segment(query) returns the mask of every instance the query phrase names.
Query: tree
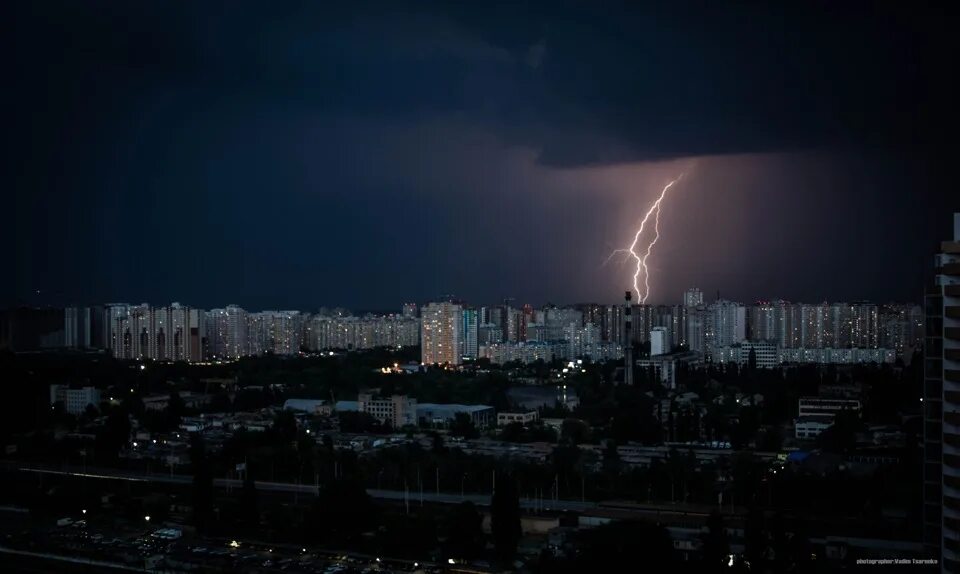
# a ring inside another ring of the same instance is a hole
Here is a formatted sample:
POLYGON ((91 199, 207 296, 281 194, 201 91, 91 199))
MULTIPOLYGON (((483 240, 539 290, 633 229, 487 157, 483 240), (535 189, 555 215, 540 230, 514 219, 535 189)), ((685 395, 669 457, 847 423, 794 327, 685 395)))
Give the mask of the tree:
POLYGON ((466 501, 452 508, 447 517, 447 529, 448 537, 446 542, 448 549, 448 554, 452 557, 470 559, 477 557, 483 551, 483 539, 482 524, 483 518, 472 502, 466 501))
POLYGON ((387 555, 411 559, 420 558, 430 554, 437 544, 436 523, 430 514, 406 515, 399 515, 391 514, 385 516, 382 524, 378 530, 377 539, 380 552, 387 555))
POLYGON ((499 479, 491 501, 491 528, 497 556, 502 562, 509 563, 514 557, 521 535, 519 496, 512 476, 504 475, 499 479))
POLYGON ((764 561, 767 547, 763 513, 757 506, 751 504, 746 521, 745 528, 745 554, 747 559, 751 564, 761 569, 764 561))
POLYGON ((292 411, 288 410, 283 410, 276 414, 271 431, 271 433, 276 441, 280 444, 286 445, 292 443, 297 437, 298 432, 296 419, 292 411))
POLYGON ((668 571, 674 559, 672 542, 666 529, 660 525, 637 521, 618 521, 580 532, 576 538, 576 545, 579 551, 570 568, 563 568, 573 572, 630 572, 638 570, 638 558, 642 558, 642 563, 656 565, 656 571, 668 571))
POLYGON ((603 457, 602 462, 604 471, 615 475, 620 472, 621 465, 621 461, 616 442, 612 440, 607 440, 603 450, 603 457))
POLYGON ((349 411, 339 411, 337 415, 340 431, 348 433, 380 433, 388 431, 380 421, 368 413, 349 411))
POLYGON ((446 449, 443 436, 436 432, 432 432, 431 436, 432 438, 432 452, 435 454, 440 454, 445 453, 446 449))
POLYGON ((180 394, 176 391, 171 391, 169 397, 168 402, 163 414, 162 422, 159 426, 159 430, 166 432, 176 429, 179 425, 182 417, 186 410, 186 406, 180 394))
POLYGON ((97 407, 92 404, 88 404, 85 409, 83 418, 87 421, 91 421, 99 416, 99 411, 97 407))
POLYGON ((226 392, 220 391, 212 396, 207 408, 211 412, 219 413, 230 412, 232 408, 232 403, 229 396, 226 392))
POLYGON ((589 436, 589 428, 582 421, 575 419, 567 419, 563 421, 561 428, 561 440, 565 440, 574 445, 586 442, 589 436))
POLYGON ((191 433, 191 440, 190 455, 193 474, 193 508, 195 525, 200 532, 208 532, 213 523, 213 498, 214 494, 212 473, 209 460, 206 453, 203 437, 198 433, 191 433))
POLYGON ((769 427, 762 432, 761 432, 758 439, 757 448, 759 451, 772 452, 776 452, 781 450, 783 441, 783 437, 779 427, 769 427))
POLYGON ((818 438, 818 442, 821 448, 827 451, 837 453, 843 453, 852 450, 856 445, 856 434, 860 429, 862 425, 857 414, 852 411, 840 411, 835 416, 832 425, 822 432, 818 438))
POLYGON ((251 530, 255 530, 259 527, 260 519, 258 499, 258 495, 254 480, 250 475, 249 471, 245 468, 242 490, 241 488, 239 499, 241 518, 242 523, 251 530))
POLYGON ((186 408, 185 404, 179 392, 173 390, 170 393, 166 409, 172 417, 176 417, 178 421, 185 412, 186 408))
POLYGON ((703 545, 702 556, 705 566, 704 571, 709 572, 720 570, 724 564, 730 552, 728 539, 724 526, 722 517, 718 512, 714 511, 707 519, 707 531, 702 539, 703 545))
POLYGON ((463 437, 467 439, 476 438, 479 434, 473 423, 471 417, 465 413, 456 413, 454 420, 450 423, 450 433, 455 436, 463 437))
POLYGON ((103 428, 97 435, 96 444, 97 456, 103 460, 112 460, 116 458, 119 450, 124 447, 129 443, 131 427, 128 415, 123 410, 113 409, 108 416, 105 424, 103 428))
POLYGON ((342 543, 351 540, 365 531, 376 520, 375 509, 360 480, 355 477, 334 480, 321 489, 318 497, 307 516, 304 531, 305 535, 314 541, 342 543))

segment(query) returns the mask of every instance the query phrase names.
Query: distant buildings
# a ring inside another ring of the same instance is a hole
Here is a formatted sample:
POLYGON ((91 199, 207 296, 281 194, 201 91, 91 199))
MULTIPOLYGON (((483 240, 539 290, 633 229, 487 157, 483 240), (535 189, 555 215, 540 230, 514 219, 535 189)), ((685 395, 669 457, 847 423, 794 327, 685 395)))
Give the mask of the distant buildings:
POLYGON ((662 355, 669 352, 667 337, 668 337, 668 332, 666 327, 654 327, 650 333, 650 356, 662 355))
MULTIPOLYGON (((395 395, 388 397, 380 397, 367 393, 361 393, 356 401, 337 401, 335 411, 355 411, 369 414, 383 423, 398 429, 408 425, 433 426, 447 426, 454 421, 458 414, 466 415, 478 429, 487 428, 496 422, 494 407, 484 405, 441 404, 431 403, 420 403, 416 400, 405 395, 395 395)), ((286 404, 285 408, 307 412, 320 412, 324 407, 304 399, 286 404)))
POLYGON ((879 364, 896 362, 896 353, 893 349, 829 348, 799 348, 797 349, 780 349, 779 354, 780 363, 806 363, 829 364, 860 364, 875 363, 879 364))
POLYGON ((679 352, 663 354, 635 360, 635 367, 650 371, 659 379, 664 386, 671 389, 676 387, 676 379, 678 368, 694 368, 702 364, 702 354, 690 351, 679 351, 679 352))
POLYGON ((495 343, 481 347, 480 356, 488 359, 494 364, 500 365, 516 361, 526 364, 533 363, 539 360, 549 362, 556 358, 563 358, 564 350, 560 349, 567 346, 563 343, 535 342, 506 342, 504 343, 495 343))
POLYGON ((483 323, 478 326, 478 353, 479 351, 479 347, 483 347, 503 342, 503 333, 501 328, 495 324, 491 323, 483 323))
POLYGON ((63 309, 21 307, 0 311, 0 349, 7 349, 15 351, 33 351, 64 347, 64 313, 63 309))
POLYGON ((733 345, 746 339, 746 307, 738 303, 720 300, 708 307, 706 340, 708 348, 718 348, 733 345))
POLYGON ((206 315, 204 311, 183 306, 176 302, 166 307, 152 307, 145 303, 140 305, 112 304, 108 305, 105 312, 107 318, 105 322, 109 335, 106 339, 110 351, 115 357, 125 359, 147 359, 194 362, 204 360, 204 342, 206 315))
POLYGON ((64 309, 64 346, 67 348, 79 349, 94 348, 93 338, 94 310, 89 307, 69 307, 64 309))
POLYGON ((698 288, 691 288, 684 293, 683 304, 686 307, 695 307, 702 306, 704 303, 703 292, 698 288))
POLYGON ((402 316, 407 319, 414 319, 418 318, 418 307, 416 303, 404 303, 402 307, 402 316))
POLYGON ((849 412, 860 416, 861 406, 860 400, 848 399, 813 397, 805 397, 798 400, 798 416, 794 422, 796 439, 813 439, 817 437, 824 431, 833 425, 836 415, 842 412, 849 412))
POLYGON ((380 398, 370 394, 361 393, 358 397, 358 411, 372 416, 381 422, 397 429, 410 425, 417 425, 417 415, 418 404, 416 399, 409 398, 405 395, 394 395, 388 398, 380 398))
POLYGON ((935 278, 925 297, 927 334, 924 359, 925 370, 923 392, 924 443, 923 480, 924 513, 923 541, 929 555, 939 558, 943 572, 960 572, 960 457, 960 213, 955 213, 953 240, 941 242, 940 253, 935 256, 935 278))
POLYGON ((463 319, 461 306, 451 302, 432 302, 421 309, 421 359, 424 364, 438 364, 459 365, 461 361, 461 353, 463 342, 463 319))
POLYGON ((121 359, 177 361, 228 360, 270 353, 291 356, 304 351, 353 350, 420 345, 423 364, 457 365, 483 356, 499 362, 586 358, 598 361, 621 359, 627 349, 649 344, 652 355, 668 354, 678 348, 700 353, 707 362, 748 364, 751 350, 756 356, 756 367, 767 368, 784 363, 891 363, 900 358, 909 359, 922 342, 924 317, 919 304, 827 303, 804 304, 775 300, 746 305, 724 299, 706 303, 699 288, 684 292, 682 305, 603 305, 587 303, 561 307, 555 305, 514 307, 509 298, 499 305, 474 308, 448 301, 429 303, 420 310, 415 303, 405 303, 398 314, 356 316, 341 308, 322 308, 315 314, 292 310, 250 312, 234 304, 205 311, 176 303, 159 307, 121 303, 59 309, 17 309, 0 312, 0 348, 34 351, 48 349, 104 349, 121 359), (628 337, 625 321, 628 309, 632 324, 628 337))
POLYGON ((100 399, 100 392, 97 388, 90 386, 86 386, 77 388, 73 388, 68 385, 50 385, 50 404, 54 405, 58 403, 62 403, 66 412, 75 415, 82 415, 86 410, 89 405, 99 409, 100 399))
POLYGON ((368 315, 363 317, 349 316, 331 316, 315 315, 307 320, 304 334, 306 349, 313 351, 331 349, 361 350, 382 347, 402 347, 415 346, 420 343, 420 321, 413 317, 397 315, 368 315))
POLYGON ((477 429, 485 429, 496 423, 495 409, 491 406, 479 405, 422 403, 417 405, 417 417, 420 424, 430 426, 449 426, 456 418, 458 414, 465 415, 477 429))
POLYGON ((519 412, 503 412, 497 413, 497 426, 502 427, 509 424, 518 423, 526 425, 537 421, 539 417, 539 412, 536 410, 529 410, 531 411, 519 412))

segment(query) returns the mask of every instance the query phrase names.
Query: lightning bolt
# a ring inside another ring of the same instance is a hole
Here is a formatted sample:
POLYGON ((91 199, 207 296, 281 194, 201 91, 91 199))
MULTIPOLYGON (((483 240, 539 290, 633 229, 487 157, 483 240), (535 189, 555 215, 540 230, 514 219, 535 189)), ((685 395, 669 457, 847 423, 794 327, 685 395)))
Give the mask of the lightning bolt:
POLYGON ((667 194, 668 190, 682 179, 683 173, 675 179, 666 184, 659 196, 646 212, 636 232, 632 243, 628 248, 614 250, 608 258, 607 262, 615 255, 619 253, 625 254, 627 259, 634 258, 636 262, 636 268, 633 278, 633 287, 637 294, 638 301, 642 304, 646 302, 650 292, 649 279, 649 270, 647 264, 647 260, 659 238, 659 218, 661 205, 667 194), (647 245, 642 255, 638 253, 638 246, 651 214, 653 218, 653 238, 647 245), (640 282, 641 273, 643 277, 643 290, 641 293, 640 282))

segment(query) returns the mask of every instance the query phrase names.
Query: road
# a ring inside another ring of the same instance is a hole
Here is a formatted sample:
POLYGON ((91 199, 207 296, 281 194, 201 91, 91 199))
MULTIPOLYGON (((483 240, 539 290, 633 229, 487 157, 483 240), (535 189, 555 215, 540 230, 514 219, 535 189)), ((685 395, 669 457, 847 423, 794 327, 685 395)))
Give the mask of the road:
MULTIPOLYGON (((184 485, 192 484, 192 475, 142 473, 117 469, 91 468, 80 470, 63 467, 57 468, 49 465, 12 463, 8 461, 1 464, 9 470, 82 478, 184 485)), ((478 506, 490 506, 492 497, 487 494, 422 492, 382 489, 367 489, 368 496, 376 499, 396 501, 409 500, 411 504, 420 502, 442 504, 458 504, 468 500, 478 506)), ((521 508, 530 510, 581 511, 597 508, 597 503, 581 501, 521 498, 520 502, 521 508)), ((256 486, 259 491, 293 493, 309 495, 317 495, 318 489, 315 485, 262 481, 256 481, 256 486)), ((242 488, 242 481, 238 479, 214 478, 214 486, 221 488, 242 488)))

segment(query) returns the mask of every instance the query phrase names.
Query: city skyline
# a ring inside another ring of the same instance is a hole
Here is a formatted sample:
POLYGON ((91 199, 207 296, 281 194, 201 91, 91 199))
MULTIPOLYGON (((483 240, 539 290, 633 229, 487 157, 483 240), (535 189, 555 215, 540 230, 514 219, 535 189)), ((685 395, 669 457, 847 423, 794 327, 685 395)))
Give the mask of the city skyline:
POLYGON ((116 358, 197 362, 209 359, 229 359, 267 354, 296 355, 303 351, 352 350, 421 346, 422 363, 456 365, 481 358, 503 361, 512 356, 522 360, 559 357, 618 360, 625 350, 639 344, 649 344, 653 355, 668 355, 680 348, 722 363, 746 361, 745 349, 762 352, 769 361, 792 362, 888 362, 909 356, 920 342, 923 324, 921 305, 907 303, 882 305, 866 302, 798 303, 779 301, 748 304, 724 300, 704 302, 700 289, 688 289, 682 305, 621 304, 605 305, 595 303, 561 306, 514 306, 509 302, 491 306, 471 306, 458 301, 431 302, 424 305, 405 304, 400 312, 356 315, 342 308, 322 308, 316 313, 287 310, 250 311, 235 305, 205 310, 174 303, 164 306, 116 303, 90 307, 4 312, 5 334, 0 343, 16 350, 67 348, 107 349, 116 358))

